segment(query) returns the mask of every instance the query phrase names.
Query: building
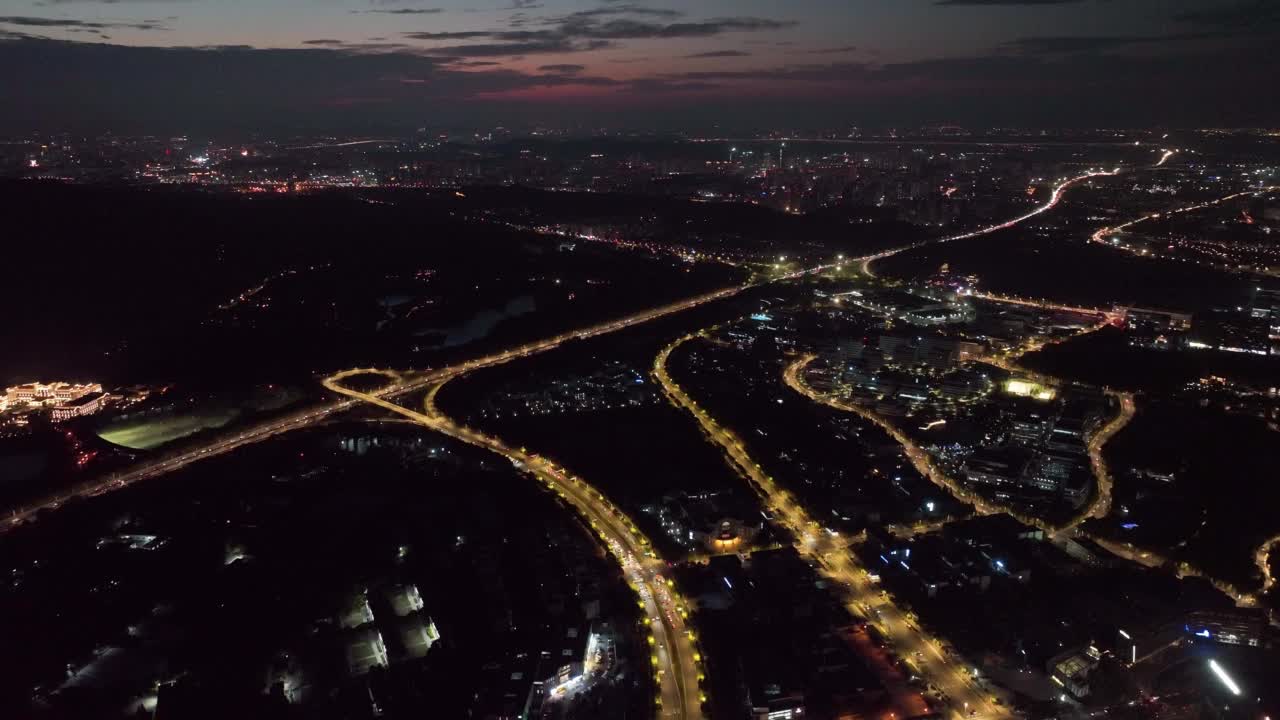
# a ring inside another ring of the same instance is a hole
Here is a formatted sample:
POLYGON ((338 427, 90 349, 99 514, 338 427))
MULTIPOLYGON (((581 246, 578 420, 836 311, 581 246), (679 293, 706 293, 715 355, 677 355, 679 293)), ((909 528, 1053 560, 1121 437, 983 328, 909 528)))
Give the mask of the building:
POLYGON ((1123 307, 1121 309, 1126 323, 1133 329, 1184 331, 1190 330, 1192 323, 1192 315, 1188 313, 1158 309, 1135 307, 1123 307))
POLYGON ((93 414, 100 410, 107 396, 100 391, 94 391, 57 405, 51 411, 52 421, 59 422, 93 414))
POLYGON ((1259 646, 1263 644, 1263 640, 1268 624, 1265 610, 1258 608, 1225 608, 1213 610, 1200 610, 1189 612, 1184 620, 1183 627, 1184 631, 1197 638, 1219 643, 1234 645, 1259 646))
POLYGON ((5 404, 8 409, 20 407, 45 407, 69 403, 91 393, 102 393, 102 387, 99 383, 73 384, 64 382, 44 383, 34 382, 6 388, 5 404))
POLYGON ((1090 646, 1083 649, 1069 651, 1053 658, 1046 664, 1051 678, 1077 698, 1085 698, 1091 693, 1089 674, 1100 664, 1101 654, 1097 647, 1090 646))
POLYGON ((981 448, 972 454, 963 464, 962 473, 969 483, 999 486, 1009 486, 1021 483, 1030 461, 1030 454, 1021 448, 1009 447, 981 448))

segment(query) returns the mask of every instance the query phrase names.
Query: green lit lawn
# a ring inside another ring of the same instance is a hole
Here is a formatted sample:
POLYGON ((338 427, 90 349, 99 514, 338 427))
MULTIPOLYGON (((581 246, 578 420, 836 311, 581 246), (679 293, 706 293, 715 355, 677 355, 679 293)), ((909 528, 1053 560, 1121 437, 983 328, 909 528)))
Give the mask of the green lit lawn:
POLYGON ((218 428, 228 423, 240 413, 237 409, 187 414, 177 416, 148 419, 109 426, 99 431, 98 436, 111 443, 133 449, 148 450, 207 428, 218 428))

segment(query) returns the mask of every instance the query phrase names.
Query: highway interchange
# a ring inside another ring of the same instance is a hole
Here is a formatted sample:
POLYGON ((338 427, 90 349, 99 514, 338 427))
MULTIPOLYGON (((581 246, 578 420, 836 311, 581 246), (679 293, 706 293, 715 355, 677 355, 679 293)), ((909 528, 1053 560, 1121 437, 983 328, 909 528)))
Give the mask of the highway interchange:
MULTIPOLYGON (((628 517, 597 490, 548 459, 520 448, 511 447, 497 437, 460 425, 437 411, 420 412, 401 406, 376 394, 354 390, 343 385, 342 381, 353 376, 377 374, 389 377, 393 383, 400 383, 400 375, 390 371, 355 369, 338 373, 323 380, 324 386, 331 391, 399 414, 426 428, 506 457, 518 469, 533 475, 575 508, 590 524, 622 567, 631 585, 636 589, 650 629, 653 647, 652 661, 656 671, 659 689, 660 716, 690 720, 701 718, 700 659, 688 621, 688 606, 676 593, 662 573, 667 566, 656 554, 648 540, 628 517)), ((429 394, 433 399, 438 383, 429 394)))

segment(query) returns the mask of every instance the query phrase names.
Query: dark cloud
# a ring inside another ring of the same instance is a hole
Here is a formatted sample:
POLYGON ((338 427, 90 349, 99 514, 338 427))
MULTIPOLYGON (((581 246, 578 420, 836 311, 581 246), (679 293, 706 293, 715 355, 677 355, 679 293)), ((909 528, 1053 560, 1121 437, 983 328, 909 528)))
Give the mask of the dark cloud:
MULTIPOLYGON (((600 13, 589 10, 546 21, 546 27, 524 29, 426 32, 409 32, 402 34, 405 38, 422 41, 465 40, 487 40, 491 42, 433 48, 432 52, 456 56, 486 56, 581 52, 614 46, 615 41, 639 39, 665 39, 710 37, 733 32, 754 32, 785 29, 796 25, 794 21, 749 17, 715 18, 700 22, 660 23, 626 17, 617 17, 615 12, 600 13)), ((633 12, 631 4, 604 7, 609 11, 633 12)))
POLYGON ((195 0, 39 0, 33 4, 37 6, 55 6, 77 4, 99 4, 112 5, 124 3, 173 4, 191 2, 195 0))
POLYGON ((577 64, 550 64, 537 67, 539 71, 563 74, 573 74, 580 73, 586 69, 585 65, 577 64))
POLYGON ((1280 29, 1280 3, 1273 0, 1247 0, 1230 5, 1186 11, 1175 14, 1172 18, 1177 22, 1197 25, 1226 31, 1243 30, 1241 31, 1274 30, 1280 29))
POLYGON ((164 31, 170 29, 156 20, 145 20, 137 22, 105 21, 86 21, 70 19, 23 16, 0 16, 0 25, 12 25, 26 27, 33 27, 59 29, 75 29, 92 30, 115 29, 129 29, 151 31, 164 31))
MULTIPOLYGON (((749 119, 760 126, 830 127, 855 120, 865 124, 945 122, 1010 126, 1093 127, 1149 125, 1272 126, 1280 115, 1280 96, 1262 91, 1280 75, 1280 59, 1266 42, 1241 43, 1208 24, 1181 26, 1191 32, 1170 36, 1126 34, 1097 38, 1044 36, 1019 39, 981 55, 884 64, 813 55, 775 66, 681 71, 625 80, 593 74, 593 68, 609 67, 614 59, 548 64, 533 73, 502 66, 500 60, 526 54, 579 51, 619 43, 617 38, 574 34, 555 26, 456 35, 426 34, 427 43, 407 47, 393 42, 352 42, 320 37, 297 49, 123 47, 98 41, 82 43, 36 39, 27 34, 48 27, 67 31, 79 25, 0 24, 0 107, 22 109, 0 115, 0 130, 185 132, 251 130, 364 131, 420 127, 426 117, 441 123, 476 123, 522 117, 537 121, 611 121, 634 127, 674 128, 683 125, 749 119), (477 40, 478 44, 434 45, 450 41, 477 40)), ((600 16, 587 23, 598 30, 619 16, 600 16)), ((630 75, 661 59, 653 57, 628 67, 630 75)))
POLYGON ((387 9, 351 10, 350 14, 377 14, 400 15, 427 15, 438 14, 445 11, 441 8, 389 8, 387 9))
POLYGON ((944 6, 1037 6, 1074 4, 1085 0, 935 0, 935 5, 944 6))
POLYGON ((0 42, 0 67, 5 67, 6 81, 0 84, 0 107, 22 107, 23 113, 0 113, 0 129, 153 129, 223 132, 240 128, 348 128, 380 125, 410 128, 427 116, 463 122, 485 96, 569 85, 620 87, 619 80, 576 73, 530 74, 469 60, 458 63, 469 70, 453 69, 453 59, 394 52, 359 52, 356 44, 289 49, 136 47, 13 37, 0 42))
POLYGON ((833 54, 841 54, 851 52, 858 50, 858 46, 849 45, 837 47, 812 49, 804 51, 804 54, 820 55, 833 54))
POLYGON ((631 15, 668 18, 674 18, 686 15, 683 11, 661 8, 655 8, 628 2, 617 2, 606 5, 574 12, 564 16, 547 18, 547 22, 551 24, 558 24, 572 18, 587 18, 617 15, 631 15))
POLYGON ((716 51, 709 51, 685 55, 684 58, 693 59, 715 58, 738 57, 749 57, 751 53, 739 50, 720 50, 716 51))
POLYGON ((1168 46, 1176 43, 1213 38, 1218 36, 1210 33, 1184 33, 1175 35, 1153 36, 1052 36, 1020 38, 1004 43, 1001 47, 1021 54, 1062 54, 1097 53, 1143 46, 1168 46))
POLYGON ((596 40, 577 43, 572 43, 562 38, 534 39, 522 41, 495 43, 484 43, 438 47, 431 47, 429 53, 452 57, 484 57, 515 56, 539 54, 584 52, 612 47, 612 43, 604 40, 596 40))
POLYGON ((824 64, 798 64, 767 68, 735 70, 690 71, 666 74, 661 77, 667 80, 726 81, 794 81, 824 83, 831 83, 847 81, 858 75, 865 75, 872 66, 862 63, 826 63, 824 64))
POLYGON ((641 78, 628 82, 626 88, 630 92, 646 94, 693 94, 717 90, 722 86, 714 83, 699 81, 672 80, 660 78, 641 78))
POLYGON ((437 32, 409 32, 403 33, 404 37, 417 40, 452 40, 465 39, 488 38, 493 36, 493 32, 483 31, 463 31, 451 32, 447 31, 437 32))

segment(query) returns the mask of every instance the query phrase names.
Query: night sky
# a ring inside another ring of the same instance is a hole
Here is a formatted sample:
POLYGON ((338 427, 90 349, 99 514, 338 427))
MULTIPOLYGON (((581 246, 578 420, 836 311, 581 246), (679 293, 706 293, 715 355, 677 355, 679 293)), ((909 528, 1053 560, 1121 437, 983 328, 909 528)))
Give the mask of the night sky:
POLYGON ((474 123, 611 125, 633 127, 803 128, 935 124, 1074 127, 1154 125, 1269 126, 1279 124, 1280 0, 1253 0, 622 0, 420 0, 0 0, 0 131, 188 132, 280 129, 354 131, 474 123))

